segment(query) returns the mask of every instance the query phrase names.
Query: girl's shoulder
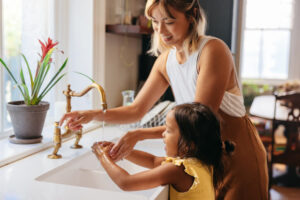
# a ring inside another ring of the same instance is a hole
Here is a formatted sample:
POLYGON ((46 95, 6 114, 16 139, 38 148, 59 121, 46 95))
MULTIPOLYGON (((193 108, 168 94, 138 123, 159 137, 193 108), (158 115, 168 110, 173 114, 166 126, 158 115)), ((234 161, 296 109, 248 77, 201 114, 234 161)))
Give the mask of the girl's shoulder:
POLYGON ((163 164, 168 163, 172 163, 177 166, 186 165, 197 165, 202 166, 202 164, 200 160, 196 158, 192 157, 185 158, 173 157, 167 157, 164 159, 166 160, 161 163, 163 164))
POLYGON ((187 158, 183 158, 166 157, 165 161, 162 162, 162 164, 171 163, 176 166, 183 166, 184 171, 191 176, 199 178, 199 176, 211 176, 212 174, 212 167, 210 167, 206 165, 203 164, 199 159, 191 157, 187 158))
POLYGON ((190 182, 188 189, 184 192, 190 191, 188 192, 194 192, 199 190, 199 188, 203 187, 203 182, 205 186, 211 185, 210 189, 213 188, 212 178, 212 174, 213 172, 211 167, 208 167, 202 163, 199 159, 195 158, 183 158, 185 159, 170 157, 166 157, 165 161, 162 162, 162 166, 166 164, 175 166, 180 167, 182 171, 185 175, 184 174, 181 178, 181 182, 183 182, 184 177, 187 178, 192 178, 192 180, 194 181, 190 182))

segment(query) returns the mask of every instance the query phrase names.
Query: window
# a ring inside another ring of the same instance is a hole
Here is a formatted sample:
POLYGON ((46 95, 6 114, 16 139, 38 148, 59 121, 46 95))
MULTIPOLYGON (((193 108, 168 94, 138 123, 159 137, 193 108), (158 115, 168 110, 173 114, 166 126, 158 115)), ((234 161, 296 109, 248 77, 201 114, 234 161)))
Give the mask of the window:
MULTIPOLYGON (((0 0, 1 7, 0 5, 0 12, 2 16, 0 26, 2 23, 2 34, 0 34, 0 46, 2 54, 1 57, 5 59, 6 62, 14 74, 18 73, 20 69, 20 66, 25 66, 20 56, 20 52, 24 53, 28 60, 31 70, 35 71, 36 62, 39 58, 37 53, 40 52, 40 44, 38 43, 38 39, 46 40, 51 33, 50 25, 51 23, 49 7, 53 0, 25 0, 27 1, 19 0, 0 0)), ((5 70, 2 70, 2 73, 0 77, 0 89, 1 95, 0 104, 1 108, 0 129, 0 133, 8 131, 11 127, 10 119, 6 109, 6 103, 13 100, 17 100, 21 99, 19 92, 15 87, 5 70)), ((48 100, 52 98, 51 91, 45 99, 48 100)), ((30 77, 24 77, 28 79, 30 77)))
POLYGON ((289 78, 291 35, 295 21, 294 23, 294 14, 295 0, 246 0, 245 19, 244 36, 242 48, 242 60, 241 67, 242 71, 241 76, 245 79, 285 79, 289 78))

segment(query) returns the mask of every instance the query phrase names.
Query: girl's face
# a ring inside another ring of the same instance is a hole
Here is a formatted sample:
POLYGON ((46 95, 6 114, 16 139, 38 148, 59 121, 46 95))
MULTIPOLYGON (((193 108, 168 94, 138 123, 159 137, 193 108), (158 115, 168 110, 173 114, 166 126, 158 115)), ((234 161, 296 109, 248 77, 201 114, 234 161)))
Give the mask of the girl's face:
POLYGON ((152 15, 153 29, 158 33, 162 40, 166 45, 174 46, 178 49, 180 49, 184 40, 185 40, 186 36, 187 36, 190 23, 183 13, 178 11, 171 7, 169 7, 170 14, 171 13, 174 17, 174 19, 168 16, 159 5, 155 7, 154 7, 152 11, 152 15))
POLYGON ((166 117, 166 129, 163 133, 163 140, 165 144, 165 149, 167 156, 174 157, 178 156, 178 143, 180 136, 180 131, 174 115, 174 111, 173 110, 169 112, 166 117))

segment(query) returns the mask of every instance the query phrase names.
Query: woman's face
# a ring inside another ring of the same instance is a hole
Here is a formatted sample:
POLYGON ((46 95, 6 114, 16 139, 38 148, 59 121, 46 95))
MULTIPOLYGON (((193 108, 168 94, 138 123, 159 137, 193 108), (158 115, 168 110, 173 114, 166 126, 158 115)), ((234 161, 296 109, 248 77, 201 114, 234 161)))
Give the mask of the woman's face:
POLYGON ((174 115, 174 111, 173 110, 169 112, 166 117, 166 129, 163 133, 163 140, 165 144, 165 149, 167 156, 174 157, 178 156, 178 143, 180 136, 180 131, 174 115))
POLYGON ((178 49, 182 48, 182 44, 186 37, 187 36, 190 23, 183 13, 178 11, 171 7, 169 7, 169 9, 170 13, 175 17, 173 18, 169 17, 163 10, 164 9, 159 6, 159 5, 155 7, 154 7, 152 11, 152 19, 153 27, 154 31, 158 33, 162 40, 165 44, 170 46, 174 46, 178 49))

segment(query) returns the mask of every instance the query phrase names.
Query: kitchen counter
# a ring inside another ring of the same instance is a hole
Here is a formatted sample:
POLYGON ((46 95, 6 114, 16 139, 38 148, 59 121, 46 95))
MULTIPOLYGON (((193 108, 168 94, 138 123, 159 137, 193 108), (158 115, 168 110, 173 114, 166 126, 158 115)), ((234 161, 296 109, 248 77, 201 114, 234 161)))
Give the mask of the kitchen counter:
MULTIPOLYGON (((124 134, 124 131, 116 126, 109 126, 104 128, 100 128, 83 135, 80 143, 84 147, 81 149, 71 149, 70 146, 74 143, 74 139, 64 142, 59 152, 64 158, 58 159, 51 159, 47 158, 47 155, 51 154, 54 148, 51 148, 22 159, 16 162, 0 168, 0 199, 9 200, 19 200, 23 199, 38 200, 48 200, 70 199, 74 200, 89 199, 89 200, 96 199, 104 199, 137 200, 146 199, 133 193, 120 191, 120 192, 74 186, 70 185, 53 183, 49 182, 37 181, 36 178, 58 167, 67 163, 77 157, 91 151, 90 147, 95 141, 104 140, 112 140, 124 134)), ((163 147, 155 150, 161 154, 164 154, 163 147)))

